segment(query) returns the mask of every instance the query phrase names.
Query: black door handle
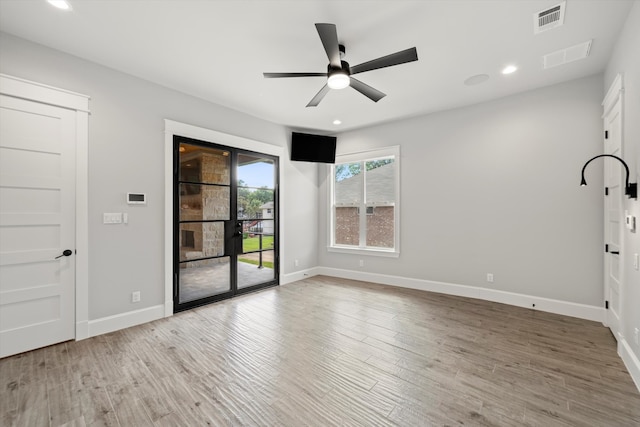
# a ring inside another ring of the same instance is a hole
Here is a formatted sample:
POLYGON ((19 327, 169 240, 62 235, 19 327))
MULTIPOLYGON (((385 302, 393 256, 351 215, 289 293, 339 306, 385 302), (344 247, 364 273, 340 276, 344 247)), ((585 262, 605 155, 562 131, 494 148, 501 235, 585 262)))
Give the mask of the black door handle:
POLYGON ((618 255, 619 253, 619 251, 610 251, 609 253, 618 255))
POLYGON ((67 249, 63 251, 63 253, 55 258, 56 259, 60 258, 64 256, 67 257, 72 255, 73 253, 73 251, 69 249, 67 249))

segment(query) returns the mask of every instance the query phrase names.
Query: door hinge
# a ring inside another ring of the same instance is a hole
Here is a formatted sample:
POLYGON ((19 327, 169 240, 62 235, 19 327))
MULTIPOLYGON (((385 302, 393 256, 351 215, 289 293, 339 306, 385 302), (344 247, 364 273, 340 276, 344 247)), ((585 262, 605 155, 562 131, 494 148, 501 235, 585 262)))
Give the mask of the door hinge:
POLYGON ((605 301, 605 309, 609 309, 609 301, 605 301))
POLYGON ((609 251, 609 245, 607 244, 605 244, 605 252, 608 253, 609 251))
POLYGON ((609 188, 607 187, 605 187, 605 196, 608 196, 609 194, 609 188))
POLYGON ((605 130, 605 139, 608 139, 608 130, 605 130))

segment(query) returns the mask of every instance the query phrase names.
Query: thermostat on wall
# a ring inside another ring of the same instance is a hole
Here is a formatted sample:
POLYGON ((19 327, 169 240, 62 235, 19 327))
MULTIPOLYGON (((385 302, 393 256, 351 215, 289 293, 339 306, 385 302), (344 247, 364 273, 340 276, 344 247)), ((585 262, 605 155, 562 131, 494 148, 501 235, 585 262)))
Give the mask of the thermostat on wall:
POLYGON ((145 193, 127 193, 127 203, 130 204, 146 204, 147 202, 145 193))

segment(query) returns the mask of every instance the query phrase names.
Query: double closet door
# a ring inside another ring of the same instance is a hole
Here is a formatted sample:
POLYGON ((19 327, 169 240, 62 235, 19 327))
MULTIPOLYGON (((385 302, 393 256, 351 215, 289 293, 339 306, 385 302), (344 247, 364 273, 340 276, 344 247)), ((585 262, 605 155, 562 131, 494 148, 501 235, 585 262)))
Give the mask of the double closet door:
POLYGON ((214 144, 174 135, 174 308, 176 312, 223 299, 239 294, 278 284, 278 158, 268 155, 214 144))

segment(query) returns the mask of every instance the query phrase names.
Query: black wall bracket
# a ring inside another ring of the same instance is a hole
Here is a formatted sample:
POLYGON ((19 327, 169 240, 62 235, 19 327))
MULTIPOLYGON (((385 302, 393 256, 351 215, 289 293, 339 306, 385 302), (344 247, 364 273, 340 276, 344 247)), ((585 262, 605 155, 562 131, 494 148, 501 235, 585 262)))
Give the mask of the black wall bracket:
POLYGON ((587 161, 584 165, 582 169, 581 186, 585 186, 587 185, 584 174, 587 166, 590 162, 598 158, 603 157, 610 157, 616 159, 621 162, 624 167, 626 172, 625 187, 625 194, 628 198, 637 199, 638 197, 638 183, 629 183, 629 176, 630 174, 628 166, 625 161, 621 158, 617 156, 609 154, 602 154, 594 157, 587 161))

